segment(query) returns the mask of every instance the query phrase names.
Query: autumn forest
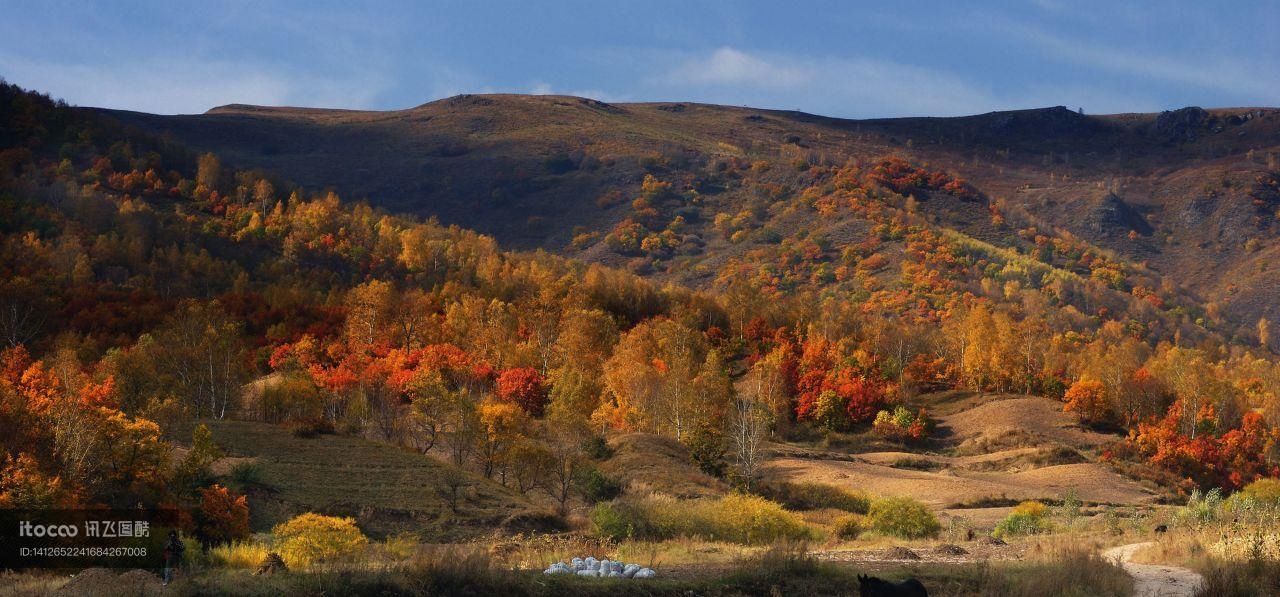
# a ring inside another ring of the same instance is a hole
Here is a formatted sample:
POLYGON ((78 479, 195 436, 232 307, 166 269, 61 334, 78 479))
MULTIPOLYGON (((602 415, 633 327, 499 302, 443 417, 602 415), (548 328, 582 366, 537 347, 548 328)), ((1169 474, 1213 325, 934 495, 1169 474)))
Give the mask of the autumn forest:
MULTIPOLYGON (((243 469, 224 470, 234 429, 267 429, 298 442, 361 440, 439 465, 441 494, 456 513, 501 493, 545 530, 588 527, 600 536, 641 536, 640 526, 612 534, 605 514, 624 515, 635 485, 609 464, 621 438, 643 437, 677 451, 689 472, 724 494, 786 502, 769 462, 795 446, 837 451, 859 445, 903 453, 938 451, 956 432, 940 418, 958 411, 948 400, 987 395, 1047 398, 1083 432, 1108 436, 1082 459, 1149 489, 1157 502, 1179 503, 1212 490, 1223 497, 1280 473, 1280 343, 1264 308, 1206 299, 1208 285, 1189 290, 1148 246, 1165 233, 1128 222, 1099 242, 1047 221, 989 179, 1017 167, 981 139, 962 166, 933 154, 927 131, 844 154, 805 139, 771 135, 746 142, 726 134, 719 146, 630 148, 615 141, 537 153, 473 200, 511 221, 468 228, 458 207, 406 209, 407 202, 372 202, 366 189, 309 183, 302 170, 272 170, 239 148, 218 152, 129 117, 75 107, 6 83, 0 95, 0 507, 166 506, 187 513, 189 533, 207 547, 246 539, 320 503, 284 505, 243 469), (564 228, 543 234, 557 217, 539 215, 544 182, 595 181, 564 228), (525 195, 533 197, 527 222, 518 216, 525 195)), ((1273 254, 1280 184, 1273 153, 1248 155, 1249 169, 1222 176, 1224 197, 1240 195, 1252 246, 1233 249, 1244 255, 1273 254)), ((431 527, 450 537, 479 534, 496 522, 459 516, 431 527)), ((1026 158, 1061 181, 1070 175, 1061 150, 1047 162, 1026 158)), ((328 514, 361 517, 361 507, 329 507, 328 514)), ((1084 187, 1112 202, 1116 191, 1084 187)))

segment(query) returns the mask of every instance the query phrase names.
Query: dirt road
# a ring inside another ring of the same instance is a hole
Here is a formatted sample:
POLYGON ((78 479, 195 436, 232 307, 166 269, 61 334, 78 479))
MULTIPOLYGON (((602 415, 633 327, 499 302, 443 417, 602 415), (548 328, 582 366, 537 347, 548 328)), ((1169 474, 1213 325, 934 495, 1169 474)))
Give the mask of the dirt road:
POLYGON ((1204 579, 1197 573, 1188 569, 1170 565, 1140 564, 1129 561, 1135 552, 1154 543, 1146 542, 1123 545, 1103 551, 1103 557, 1119 563, 1134 580, 1134 597, 1193 597, 1204 579))

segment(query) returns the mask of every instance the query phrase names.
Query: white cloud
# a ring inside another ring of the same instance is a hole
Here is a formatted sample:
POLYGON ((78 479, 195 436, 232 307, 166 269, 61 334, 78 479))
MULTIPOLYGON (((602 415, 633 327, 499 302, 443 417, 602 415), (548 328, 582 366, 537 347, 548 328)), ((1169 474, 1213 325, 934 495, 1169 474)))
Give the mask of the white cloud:
POLYGON ((670 82, 700 85, 727 85, 769 88, 782 88, 807 84, 815 75, 806 65, 792 64, 778 64, 768 59, 754 56, 730 47, 723 47, 716 50, 709 56, 689 60, 668 75, 670 82))
POLYGON ((663 73, 649 79, 648 86, 665 98, 689 98, 701 101, 789 109, 798 108, 817 113, 861 116, 958 115, 990 110, 1000 103, 986 91, 950 73, 891 61, 867 58, 817 58, 785 54, 763 54, 723 46, 707 55, 687 57, 663 73))

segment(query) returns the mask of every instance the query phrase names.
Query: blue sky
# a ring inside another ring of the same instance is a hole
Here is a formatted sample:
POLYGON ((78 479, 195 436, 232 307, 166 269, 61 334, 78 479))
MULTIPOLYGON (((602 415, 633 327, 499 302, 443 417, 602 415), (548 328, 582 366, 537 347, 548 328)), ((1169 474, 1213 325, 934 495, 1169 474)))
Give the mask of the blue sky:
POLYGON ((584 95, 607 101, 694 101, 788 109, 845 117, 974 114, 993 110, 1061 105, 1097 113, 1159 110, 1187 106, 1280 106, 1280 2, 1163 1, 853 2, 546 1, 484 2, 221 1, 183 2, 77 2, 0 0, 0 77, 78 104, 168 113, 193 113, 229 103, 384 109, 405 108, 459 93, 516 92, 584 95))

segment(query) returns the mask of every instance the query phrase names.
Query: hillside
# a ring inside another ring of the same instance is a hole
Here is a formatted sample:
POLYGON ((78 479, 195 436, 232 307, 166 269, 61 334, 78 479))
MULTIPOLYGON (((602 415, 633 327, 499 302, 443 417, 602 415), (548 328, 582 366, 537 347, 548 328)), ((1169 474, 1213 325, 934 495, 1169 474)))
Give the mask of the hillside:
MULTIPOLYGON (((684 103, 610 104, 574 97, 487 95, 454 97, 405 110, 385 112, 225 106, 200 115, 170 117, 111 111, 123 123, 171 136, 196 149, 215 152, 241 167, 261 168, 312 189, 333 187, 346 196, 495 235, 505 246, 546 249, 704 288, 736 272, 734 264, 756 267, 789 257, 783 243, 821 237, 819 260, 838 266, 849 259, 844 250, 865 240, 880 222, 875 215, 793 208, 828 193, 844 165, 858 163, 861 177, 886 155, 902 156, 912 165, 943 172, 971 183, 977 203, 954 202, 927 185, 894 189, 919 201, 911 209, 929 226, 1037 258, 1036 237, 1097 248, 1127 269, 1126 293, 1136 286, 1180 311, 1175 317, 1216 327, 1228 336, 1255 337, 1259 317, 1277 318, 1273 296, 1280 288, 1271 266, 1277 251, 1275 212, 1280 207, 1276 155, 1280 148, 1280 112, 1270 109, 1186 109, 1159 114, 1083 115, 1060 107, 953 118, 913 118, 853 121, 797 113, 684 103), (632 200, 652 194, 641 187, 647 174, 672 187, 640 207, 632 200)), ((890 197, 884 202, 891 209, 905 207, 890 197)), ((898 265, 890 242, 888 267, 898 265)))
MULTIPOLYGON (((1053 498, 1073 485, 1091 502, 1141 505, 1152 497, 1139 481, 1176 491, 1241 489, 1257 478, 1280 476, 1280 366, 1248 336, 1234 339, 1215 310, 1153 269, 1097 242, 1042 223, 980 182, 1005 167, 1004 185, 1020 181, 1014 166, 941 167, 915 138, 901 141, 901 121, 861 125, 801 115, 673 104, 613 107, 561 98, 464 98, 423 108, 427 124, 503 104, 564 108, 570 114, 543 133, 497 116, 483 122, 491 143, 434 157, 468 170, 466 184, 488 184, 511 170, 491 158, 509 150, 540 169, 520 179, 564 213, 586 201, 581 194, 550 202, 559 183, 591 185, 603 194, 578 211, 598 221, 554 252, 505 250, 494 237, 291 185, 295 173, 249 170, 200 146, 200 139, 238 138, 240 125, 183 141, 24 90, 0 84, 0 424, 23 432, 6 437, 0 503, 51 505, 163 503, 244 513, 208 469, 213 442, 263 465, 262 480, 277 493, 254 494, 259 526, 305 508, 361 515, 366 525, 395 529, 397 516, 435 534, 451 534, 437 482, 464 469, 478 492, 458 508, 491 523, 532 503, 577 524, 601 502, 714 496, 794 464, 798 476, 885 482, 886 493, 910 493, 916 479, 935 483, 921 499, 936 508, 965 505, 942 495, 953 488, 980 505, 999 496, 1053 498), (545 157, 533 150, 582 120, 588 112, 608 147, 545 157), (779 141, 713 141, 718 118, 784 135, 779 141), (788 465, 793 450, 824 452, 788 465)), ((1127 146, 1151 137, 1150 126, 1050 110, 937 122, 936 133, 1029 125, 1127 146)), ((318 132, 350 134, 346 120, 387 116, 286 110, 300 148, 318 132)), ((334 177, 397 182, 346 153, 354 140, 317 147, 333 155, 315 161, 334 177)), ((1105 197, 1093 221, 1103 224, 1157 220, 1117 192, 1105 197)), ((189 121, 249 122, 278 110, 239 107, 189 121)), ((1150 158, 1198 164, 1190 146, 1151 144, 1150 158)), ((515 214, 527 200, 507 202, 510 179, 501 179, 493 211, 515 214)), ((518 228, 490 212, 483 220, 454 203, 460 215, 501 230, 518 228)), ((982 151, 1006 138, 990 131, 972 142, 982 151)), ((535 225, 563 229, 558 217, 535 225)), ((1122 239, 1144 239, 1136 226, 1122 239)))
POLYGON ((214 468, 225 471, 234 485, 237 467, 252 467, 258 470, 249 486, 240 487, 249 494, 253 529, 263 532, 299 513, 314 511, 337 516, 354 516, 365 531, 380 536, 412 531, 435 538, 459 538, 487 534, 503 526, 513 515, 537 510, 517 492, 486 479, 460 471, 447 463, 382 443, 351 437, 324 435, 302 439, 271 425, 245 421, 209 422, 216 440, 229 457, 214 468), (445 481, 459 476, 457 509, 450 503, 453 487, 445 481))
POLYGON ((860 451, 854 455, 797 449, 793 446, 777 446, 763 473, 766 478, 796 482, 821 483, 879 495, 909 495, 943 512, 948 517, 958 517, 978 526, 993 526, 1017 502, 1030 499, 1057 501, 1072 490, 1088 504, 1137 506, 1155 504, 1161 496, 1097 462, 1091 462, 1084 454, 1115 441, 1115 437, 1082 428, 1074 418, 1063 412, 1058 402, 1042 398, 1015 396, 978 396, 979 405, 937 417, 939 442, 928 451, 860 451))

